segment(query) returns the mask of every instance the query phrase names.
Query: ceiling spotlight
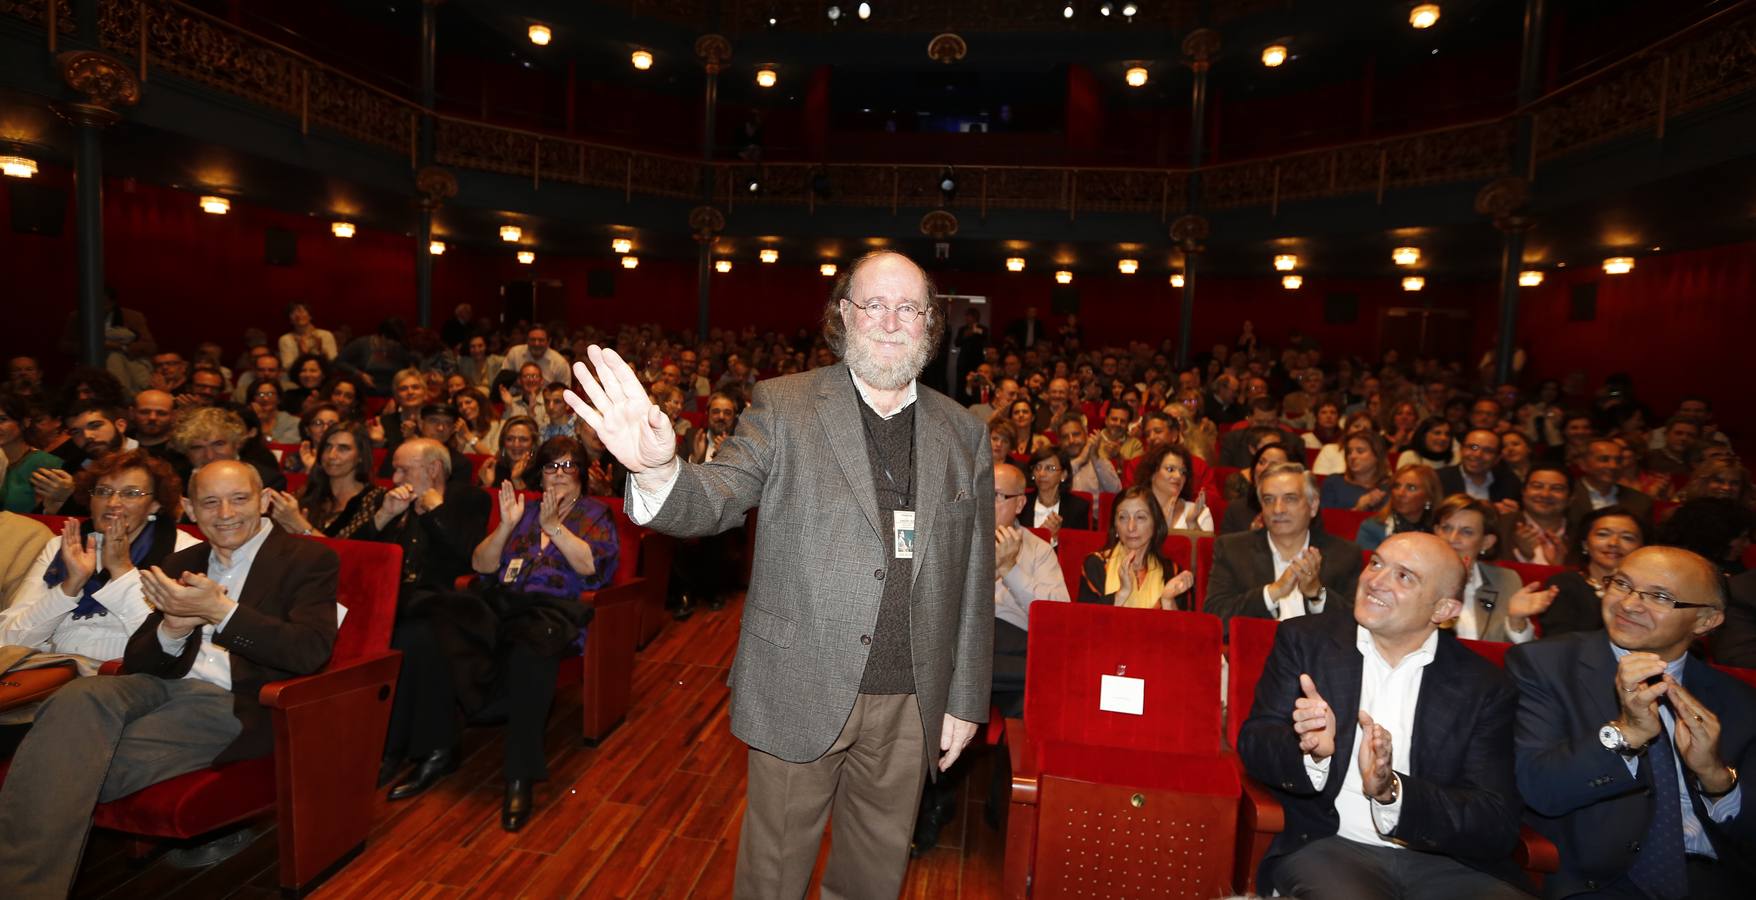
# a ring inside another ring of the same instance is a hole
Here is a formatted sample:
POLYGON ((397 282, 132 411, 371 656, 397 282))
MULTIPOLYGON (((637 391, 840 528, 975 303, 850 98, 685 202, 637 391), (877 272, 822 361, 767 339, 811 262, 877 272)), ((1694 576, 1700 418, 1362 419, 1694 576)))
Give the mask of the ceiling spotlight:
POLYGON ((638 267, 639 263, 638 257, 631 255, 621 257, 621 266, 625 269, 634 269, 638 267))
POLYGON ((860 2, 856 11, 859 19, 864 20, 869 19, 872 10, 869 2, 860 2))
POLYGON ((1125 78, 1126 82, 1129 86, 1138 88, 1144 86, 1148 80, 1148 70, 1142 66, 1131 66, 1126 71, 1125 78))
POLYGON ((760 193, 762 186, 761 181, 759 176, 752 174, 745 179, 745 188, 747 193, 752 195, 760 193))
POLYGON ((1100 5, 1099 10, 1100 14, 1105 17, 1111 16, 1114 10, 1113 2, 1105 2, 1100 5))
POLYGON ((1402 279, 1401 284, 1403 291, 1417 292, 1423 289, 1425 284, 1424 278, 1419 276, 1410 276, 1402 279))
POLYGON ((535 259, 535 255, 533 251, 519 251, 516 255, 517 260, 520 264, 527 265, 533 264, 535 259))
POLYGON ((1398 247, 1393 250, 1393 262, 1399 266, 1410 266, 1418 264, 1421 257, 1420 250, 1415 247, 1398 247))
POLYGON ((504 242, 518 242, 522 236, 522 228, 512 225, 504 225, 499 230, 499 235, 504 242))
POLYGON ((1073 3, 1069 2, 1064 7, 1062 13, 1064 19, 1071 19, 1075 14, 1073 3))
POLYGON ((1544 279, 1544 273, 1539 270, 1526 270, 1520 272, 1518 278, 1518 284, 1522 287, 1534 287, 1542 284, 1544 279))
POLYGON ((446 249, 445 243, 440 240, 431 240, 429 244, 428 251, 431 256, 439 256, 444 254, 446 249))
POLYGON ((653 64, 653 56, 649 51, 642 49, 632 51, 631 58, 631 64, 638 70, 644 71, 650 69, 653 64))
POLYGON ((1122 4, 1120 11, 1123 16, 1130 19, 1136 15, 1138 11, 1137 5, 1132 2, 1126 2, 1122 4))
POLYGON ((199 205, 202 210, 210 214, 223 215, 229 211, 229 200, 225 198, 216 196, 202 196, 199 201, 199 205))
POLYGON ((7 155, 9 156, 0 156, 0 173, 8 177, 23 178, 28 179, 38 172, 38 165, 34 160, 23 156, 7 155))
POLYGON ((1288 50, 1286 46, 1279 44, 1274 44, 1263 49, 1261 56, 1262 63, 1268 67, 1277 67, 1283 64, 1288 56, 1288 50))
POLYGON ((757 70, 756 75, 756 82, 760 87, 769 88, 774 86, 777 81, 777 75, 776 71, 772 66, 764 65, 757 70))
POLYGON ((1625 274, 1631 271, 1634 266, 1634 259, 1630 257, 1615 257, 1605 259, 1602 266, 1603 270, 1606 274, 1616 275, 1625 274))
POLYGON ((548 26, 540 24, 531 24, 528 29, 528 35, 531 42, 536 45, 541 46, 545 46, 550 43, 552 36, 551 30, 548 26))
POLYGON ((1284 289, 1291 290, 1298 290, 1302 285, 1302 277, 1295 274, 1290 274, 1283 277, 1281 281, 1284 289))
POLYGON ((759 250, 759 259, 761 263, 768 264, 773 264, 777 262, 779 257, 778 250, 770 248, 759 250))
POLYGON ((615 253, 620 254, 627 254, 631 252, 632 248, 632 240, 625 238, 617 238, 612 240, 612 248, 615 253))
POLYGON ((1292 254, 1280 254, 1273 257, 1273 266, 1278 271, 1291 271, 1298 267, 1299 261, 1297 256, 1292 254))
POLYGON ((722 259, 715 262, 715 268, 718 273, 725 274, 731 272, 733 265, 730 260, 722 259))
POLYGON ((1174 273, 1169 276, 1169 284, 1175 288, 1183 288, 1185 285, 1185 276, 1181 273, 1174 273))
POLYGON ((834 277, 837 273, 838 269, 835 263, 822 263, 819 268, 820 274, 825 277, 834 277))
POLYGON ((1134 275, 1138 270, 1139 264, 1137 259, 1124 258, 1119 260, 1117 264, 1119 272, 1124 275, 1134 275))
POLYGON ((1427 29, 1436 23, 1440 17, 1441 10, 1439 5, 1435 3, 1424 3, 1414 6, 1411 10, 1409 19, 1410 25, 1416 29, 1427 29))
POLYGON ((354 224, 343 221, 339 221, 332 224, 332 233, 336 236, 342 238, 350 238, 354 235, 356 230, 354 224))
POLYGON ((827 7, 826 14, 827 18, 833 23, 837 22, 841 16, 841 11, 838 5, 833 4, 827 7))
POLYGON ((1070 284, 1073 279, 1073 272, 1066 270, 1057 270, 1054 276, 1057 283, 1064 285, 1070 284))
POLYGON ((1020 257, 1010 257, 1005 260, 1005 265, 1008 271, 1014 273, 1023 271, 1026 264, 1024 259, 1020 257))

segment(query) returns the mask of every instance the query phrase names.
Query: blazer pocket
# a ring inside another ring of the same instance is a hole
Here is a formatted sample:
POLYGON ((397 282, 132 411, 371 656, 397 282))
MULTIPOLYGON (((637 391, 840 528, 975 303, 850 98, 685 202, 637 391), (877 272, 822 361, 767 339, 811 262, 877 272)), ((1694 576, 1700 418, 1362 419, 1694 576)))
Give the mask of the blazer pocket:
POLYGON ((742 630, 780 648, 790 648, 795 637, 798 626, 796 620, 784 617, 755 604, 746 603, 743 613, 742 630))

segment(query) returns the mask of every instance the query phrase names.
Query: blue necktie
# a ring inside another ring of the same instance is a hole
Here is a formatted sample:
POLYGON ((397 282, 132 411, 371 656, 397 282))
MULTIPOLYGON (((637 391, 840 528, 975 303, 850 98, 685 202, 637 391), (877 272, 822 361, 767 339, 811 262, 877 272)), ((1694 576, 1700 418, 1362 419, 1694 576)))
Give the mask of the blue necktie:
POLYGON ((1649 827, 1627 876, 1646 893, 1660 900, 1682 900, 1688 892, 1681 808, 1674 751, 1669 732, 1663 728, 1651 745, 1644 760, 1651 774, 1654 808, 1649 827))

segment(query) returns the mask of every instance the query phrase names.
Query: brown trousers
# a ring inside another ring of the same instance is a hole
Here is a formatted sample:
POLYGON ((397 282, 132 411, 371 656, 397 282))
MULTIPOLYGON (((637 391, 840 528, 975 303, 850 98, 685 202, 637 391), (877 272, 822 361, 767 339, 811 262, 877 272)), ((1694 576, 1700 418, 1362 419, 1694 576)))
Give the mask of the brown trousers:
POLYGON ((823 899, 898 897, 907 868, 910 843, 926 771, 923 729, 915 696, 860 694, 840 735, 823 756, 809 763, 791 763, 752 748, 749 753, 747 803, 739 847, 734 895, 739 900, 788 900, 805 897, 819 851, 826 820, 832 816, 832 845, 820 892, 823 899))

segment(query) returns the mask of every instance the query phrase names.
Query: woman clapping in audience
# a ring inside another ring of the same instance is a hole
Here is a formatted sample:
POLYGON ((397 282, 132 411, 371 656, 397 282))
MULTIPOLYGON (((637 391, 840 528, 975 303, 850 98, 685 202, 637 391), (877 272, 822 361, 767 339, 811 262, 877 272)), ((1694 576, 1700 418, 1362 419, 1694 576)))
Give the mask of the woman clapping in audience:
POLYGON ((1331 475, 1324 480, 1321 492, 1321 507, 1354 510, 1375 510, 1382 506, 1388 490, 1387 466, 1383 438, 1369 431, 1360 431, 1350 435, 1343 441, 1346 471, 1338 475, 1331 475))
POLYGON ((1136 485, 1148 488, 1159 507, 1167 529, 1212 532, 1214 528, 1213 518, 1205 503, 1205 491, 1195 495, 1191 483, 1192 461, 1188 452, 1179 444, 1158 445, 1145 453, 1136 469, 1136 485))
POLYGON ((282 491, 269 490, 270 517, 285 530, 294 534, 347 538, 371 522, 383 501, 386 490, 371 483, 371 462, 370 441, 364 426, 352 423, 327 429, 319 444, 320 465, 313 469, 299 498, 282 491))
POLYGON ((486 394, 478 388, 468 388, 458 393, 454 398, 460 417, 454 438, 458 451, 467 455, 495 455, 498 451, 502 422, 494 416, 486 394))
POLYGON ((539 483, 539 475, 532 467, 539 429, 535 421, 528 416, 516 416, 505 420, 499 435, 499 451, 493 465, 483 467, 482 486, 490 487, 509 481, 519 490, 534 490, 539 483))
POLYGON ((279 383, 272 379, 253 379, 246 392, 249 405, 256 415, 263 435, 267 441, 279 444, 293 444, 300 439, 300 420, 281 409, 282 392, 279 383))
POLYGON ((1140 608, 1180 609, 1188 605, 1181 601, 1194 584, 1193 574, 1179 568, 1161 552, 1169 531, 1151 488, 1135 484, 1117 495, 1104 549, 1088 554, 1083 563, 1077 602, 1140 608))
POLYGON ((1400 467, 1391 481, 1389 496, 1378 513, 1362 523, 1355 541, 1364 550, 1374 550, 1392 534, 1411 531, 1431 533, 1433 529, 1431 509, 1443 498, 1443 491, 1435 469, 1427 465, 1412 464, 1400 467))

